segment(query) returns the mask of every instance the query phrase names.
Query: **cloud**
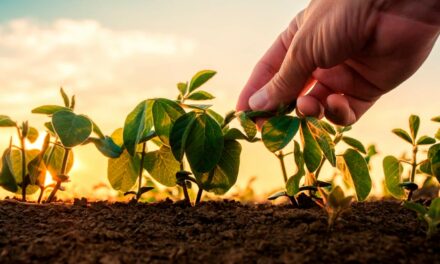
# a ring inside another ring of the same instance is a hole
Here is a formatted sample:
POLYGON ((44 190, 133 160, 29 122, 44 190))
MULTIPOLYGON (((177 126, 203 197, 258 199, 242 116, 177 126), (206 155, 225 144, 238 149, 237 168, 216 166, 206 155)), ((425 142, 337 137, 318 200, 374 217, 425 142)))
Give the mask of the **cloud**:
POLYGON ((20 118, 29 112, 30 108, 37 105, 41 102, 48 103, 58 100, 57 88, 64 85, 68 91, 76 93, 82 100, 85 111, 100 112, 96 107, 105 108, 97 100, 105 101, 105 105, 114 104, 123 101, 134 102, 147 84, 149 88, 149 92, 153 94, 160 94, 162 90, 160 76, 167 76, 163 68, 160 73, 156 66, 166 63, 178 63, 192 56, 197 46, 194 40, 178 36, 174 34, 162 34, 151 33, 139 30, 116 30, 108 28, 94 20, 82 20, 60 19, 47 24, 27 19, 16 19, 0 25, 0 70, 2 77, 0 81, 0 112, 14 112, 20 118))

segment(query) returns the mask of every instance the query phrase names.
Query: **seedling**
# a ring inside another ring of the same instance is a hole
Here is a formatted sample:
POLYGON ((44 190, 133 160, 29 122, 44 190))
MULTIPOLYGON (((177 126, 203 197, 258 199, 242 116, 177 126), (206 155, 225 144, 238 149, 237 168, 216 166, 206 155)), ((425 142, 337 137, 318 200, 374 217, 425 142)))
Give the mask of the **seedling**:
POLYGON ((75 96, 69 98, 61 87, 60 92, 65 106, 53 105, 46 105, 38 107, 32 110, 32 113, 48 115, 52 121, 45 123, 45 127, 48 129, 48 133, 52 135, 55 139, 51 146, 43 148, 45 154, 41 154, 38 160, 38 164, 45 164, 56 182, 47 200, 49 203, 53 201, 58 190, 63 190, 62 183, 70 181, 68 173, 73 165, 73 148, 77 146, 92 143, 95 145, 100 152, 109 157, 119 156, 122 151, 113 141, 110 137, 104 136, 99 127, 87 116, 74 113, 75 103, 75 96), (98 137, 91 137, 94 132, 98 137))
POLYGON ((36 178, 32 176, 28 168, 29 165, 34 158, 41 155, 38 150, 30 150, 26 149, 26 140, 32 143, 36 141, 39 135, 38 130, 30 126, 27 121, 23 122, 20 126, 8 116, 0 115, 0 127, 16 128, 17 134, 20 144, 19 146, 13 145, 11 140, 9 148, 3 153, 2 162, 2 171, 0 175, 0 186, 9 191, 14 192, 20 192, 21 188, 22 201, 26 201, 26 195, 28 191, 32 193, 38 190, 34 186, 30 186, 36 184, 36 178))
POLYGON ((324 190, 322 188, 318 188, 320 194, 322 198, 322 201, 317 200, 317 204, 321 206, 326 212, 328 216, 328 228, 331 229, 342 213, 350 208, 351 203, 353 199, 353 196, 345 196, 343 190, 337 185, 335 188, 328 193, 324 190))
POLYGON ((418 169, 428 175, 440 175, 436 169, 440 164, 440 144, 433 145, 436 141, 433 137, 425 136, 417 137, 420 124, 420 118, 414 114, 409 117, 409 123, 410 133, 400 128, 392 130, 393 133, 412 146, 412 155, 410 159, 401 158, 403 159, 392 156, 386 156, 383 161, 383 166, 385 177, 385 185, 390 194, 397 199, 401 199, 405 197, 408 201, 411 200, 413 192, 418 189, 418 185, 415 182, 415 178, 418 169), (432 145, 429 150, 428 153, 428 158, 419 162, 417 159, 417 155, 421 146, 426 146, 432 145), (410 174, 409 179, 403 179, 403 164, 410 166, 410 174), (404 194, 407 189, 408 195, 404 194))
MULTIPOLYGON (((371 180, 366 159, 371 157, 366 151, 364 146, 359 140, 345 136, 345 133, 351 129, 351 127, 339 127, 335 128, 325 121, 309 117, 303 118, 288 115, 279 111, 277 115, 271 118, 263 125, 262 132, 262 139, 267 149, 276 155, 280 162, 283 178, 286 185, 286 191, 277 193, 269 198, 271 200, 284 196, 288 197, 294 206, 298 206, 295 196, 300 192, 307 191, 312 198, 319 199, 315 194, 319 187, 328 187, 332 184, 318 180, 325 161, 328 161, 333 167, 337 167, 343 175, 346 182, 355 187, 358 201, 364 201, 370 192, 371 188, 371 180), (284 158, 293 153, 296 166, 296 171, 293 176, 288 177, 287 171, 284 162, 284 158), (335 146, 341 142, 347 144, 350 148, 340 155, 335 155, 335 146), (294 151, 284 154, 283 149, 293 141, 294 151), (302 146, 302 150, 300 144, 294 138, 299 130, 302 146), (303 177, 305 177, 305 186, 299 186, 303 177)), ((291 106, 286 109, 293 110, 291 106)), ((374 155, 372 149, 370 155, 374 155)))
POLYGON ((124 151, 120 157, 109 160, 108 178, 114 189, 136 195, 137 200, 142 194, 142 176, 145 170, 158 182, 169 187, 178 186, 182 188, 187 204, 191 205, 188 189, 194 184, 198 186, 196 204, 200 202, 203 191, 222 194, 228 191, 235 183, 237 179, 240 160, 241 146, 237 140, 257 141, 255 124, 242 113, 230 112, 223 117, 211 109, 211 105, 187 103, 190 101, 202 101, 215 99, 213 95, 199 88, 214 76, 216 72, 209 70, 204 70, 195 74, 190 82, 176 84, 179 94, 176 101, 163 98, 148 99, 143 101, 127 116, 124 127, 112 136, 115 142, 119 142, 124 151), (245 133, 235 128, 230 128, 229 123, 237 117, 244 128, 245 133), (150 140, 160 149, 152 151, 147 151, 147 144, 150 140), (137 192, 131 190, 138 179, 138 188, 137 192))
POLYGON ((427 208, 420 204, 406 201, 404 204, 404 207, 411 210, 416 212, 420 221, 424 223, 427 227, 426 233, 428 238, 432 237, 434 235, 438 232, 438 228, 440 224, 440 198, 435 198, 437 199, 432 200, 431 205, 427 208))

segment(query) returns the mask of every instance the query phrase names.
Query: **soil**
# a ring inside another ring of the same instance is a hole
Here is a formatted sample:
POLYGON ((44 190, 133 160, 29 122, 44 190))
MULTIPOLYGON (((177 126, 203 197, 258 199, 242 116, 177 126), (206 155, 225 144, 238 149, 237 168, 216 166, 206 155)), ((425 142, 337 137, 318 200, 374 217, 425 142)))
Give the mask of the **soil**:
POLYGON ((8 201, 0 201, 0 263, 440 263, 440 235, 427 239, 414 213, 402 208, 397 202, 385 201, 354 204, 351 210, 344 214, 333 230, 328 232, 325 213, 320 208, 294 209, 287 205, 276 206, 268 204, 246 205, 233 201, 205 202, 196 207, 188 208, 182 203, 167 201, 154 204, 88 203, 84 200, 78 200, 73 204, 31 205, 8 201))

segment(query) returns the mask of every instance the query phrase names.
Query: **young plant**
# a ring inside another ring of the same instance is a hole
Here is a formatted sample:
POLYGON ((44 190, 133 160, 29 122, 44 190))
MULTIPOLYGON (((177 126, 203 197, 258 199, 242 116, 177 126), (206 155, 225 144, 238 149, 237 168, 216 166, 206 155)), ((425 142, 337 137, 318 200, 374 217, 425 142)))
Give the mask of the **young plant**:
POLYGON ((353 196, 345 196, 343 190, 338 186, 337 186, 328 193, 324 190, 322 188, 318 188, 320 194, 323 200, 317 202, 326 212, 328 216, 328 228, 331 229, 342 213, 350 208, 351 203, 353 199, 353 196))
POLYGON ((309 117, 305 118, 300 118, 287 115, 285 113, 271 118, 263 125, 262 132, 262 139, 266 147, 277 156, 280 161, 284 180, 286 184, 286 191, 272 195, 269 199, 272 200, 282 196, 287 196, 296 207, 298 205, 295 197, 302 191, 307 191, 312 198, 318 198, 315 194, 319 187, 328 187, 332 184, 318 180, 325 161, 328 161, 333 167, 337 167, 347 183, 355 188, 358 200, 362 201, 366 199, 371 189, 371 180, 366 159, 370 157, 369 155, 364 156, 361 154, 367 154, 365 148, 361 142, 356 139, 345 136, 345 132, 349 131, 352 127, 337 127, 336 129, 325 121, 309 117), (293 176, 287 177, 284 161, 285 154, 281 150, 293 141, 294 149, 293 154, 297 169, 293 176), (350 148, 340 155, 335 155, 335 146, 341 142, 346 143, 350 148), (302 144, 302 150, 300 145, 297 141, 293 140, 299 130, 302 144), (306 177, 304 186, 300 186, 302 177, 306 177))
POLYGON ((143 101, 127 116, 124 127, 117 132, 122 134, 121 140, 117 140, 124 151, 121 157, 109 160, 108 178, 111 184, 116 190, 136 194, 137 200, 143 192, 141 179, 145 169, 151 177, 163 185, 170 187, 178 185, 182 188, 187 204, 191 204, 188 190, 192 182, 199 187, 196 200, 196 204, 200 202, 203 190, 220 194, 225 193, 234 185, 237 179, 241 147, 237 140, 242 139, 253 141, 236 128, 229 128, 228 124, 236 117, 234 112, 228 113, 224 118, 211 109, 211 105, 190 103, 186 101, 201 101, 215 99, 212 94, 198 89, 215 75, 215 71, 206 70, 196 73, 190 82, 177 84, 179 94, 176 101, 163 98, 148 99, 143 101), (147 151, 147 141, 154 142, 159 149, 152 151, 147 151), (138 190, 129 192, 138 179, 138 190), (186 168, 186 163, 190 165, 186 168))
POLYGON ((405 201, 404 206, 406 208, 416 212, 420 221, 424 223, 427 227, 426 233, 428 238, 432 237, 434 235, 438 232, 438 228, 440 224, 440 198, 435 198, 437 199, 432 200, 431 205, 427 208, 420 204, 411 202, 405 201))
POLYGON ((405 197, 408 201, 412 199, 413 192, 419 188, 415 181, 415 177, 419 169, 429 175, 436 175, 434 168, 440 164, 440 160, 436 159, 437 154, 440 158, 440 144, 433 145, 436 141, 433 137, 425 136, 417 137, 420 124, 420 118, 414 114, 409 117, 409 123, 410 133, 400 128, 391 130, 393 133, 412 146, 412 155, 410 159, 404 159, 406 158, 399 159, 393 156, 386 156, 383 161, 383 167, 385 178, 385 185, 390 194, 397 199, 401 199, 405 197), (432 145, 428 152, 428 158, 418 162, 417 157, 420 146, 432 145), (403 164, 410 166, 410 174, 409 179, 403 179, 402 175, 403 173, 403 164), (407 189, 408 195, 404 194, 407 189))
POLYGON ((61 87, 60 92, 65 106, 53 105, 43 105, 32 110, 32 113, 48 115, 52 121, 44 124, 47 129, 49 134, 53 135, 55 141, 51 142, 51 146, 44 149, 45 153, 40 156, 39 161, 43 161, 49 171, 56 182, 47 200, 49 203, 53 201, 58 190, 64 190, 62 183, 69 181, 68 174, 73 165, 73 148, 82 145, 93 143, 101 153, 109 157, 114 157, 119 156, 122 151, 119 146, 115 144, 111 138, 104 135, 100 129, 90 118, 85 115, 79 115, 74 113, 75 103, 75 96, 69 98, 61 87), (91 137, 93 132, 99 137, 91 137))
POLYGON ((28 166, 35 157, 40 155, 39 151, 34 149, 26 150, 26 140, 32 143, 36 141, 39 135, 38 130, 30 126, 27 121, 19 125, 8 116, 0 115, 0 127, 9 128, 15 128, 17 132, 17 136, 20 143, 18 146, 12 144, 12 137, 9 148, 3 153, 2 160, 2 168, 0 176, 0 184, 6 191, 22 193, 22 201, 26 201, 26 194, 37 192, 38 188, 35 188, 36 180, 30 173, 28 169, 28 166))

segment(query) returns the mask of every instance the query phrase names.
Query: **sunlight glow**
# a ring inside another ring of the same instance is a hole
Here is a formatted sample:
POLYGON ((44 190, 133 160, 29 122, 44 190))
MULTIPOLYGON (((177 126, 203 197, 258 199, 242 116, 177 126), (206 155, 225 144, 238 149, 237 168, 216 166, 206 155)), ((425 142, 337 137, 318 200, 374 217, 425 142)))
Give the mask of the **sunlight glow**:
POLYGON ((53 177, 52 176, 50 172, 49 171, 48 169, 46 172, 46 173, 44 185, 45 187, 53 183, 54 183, 53 177))

